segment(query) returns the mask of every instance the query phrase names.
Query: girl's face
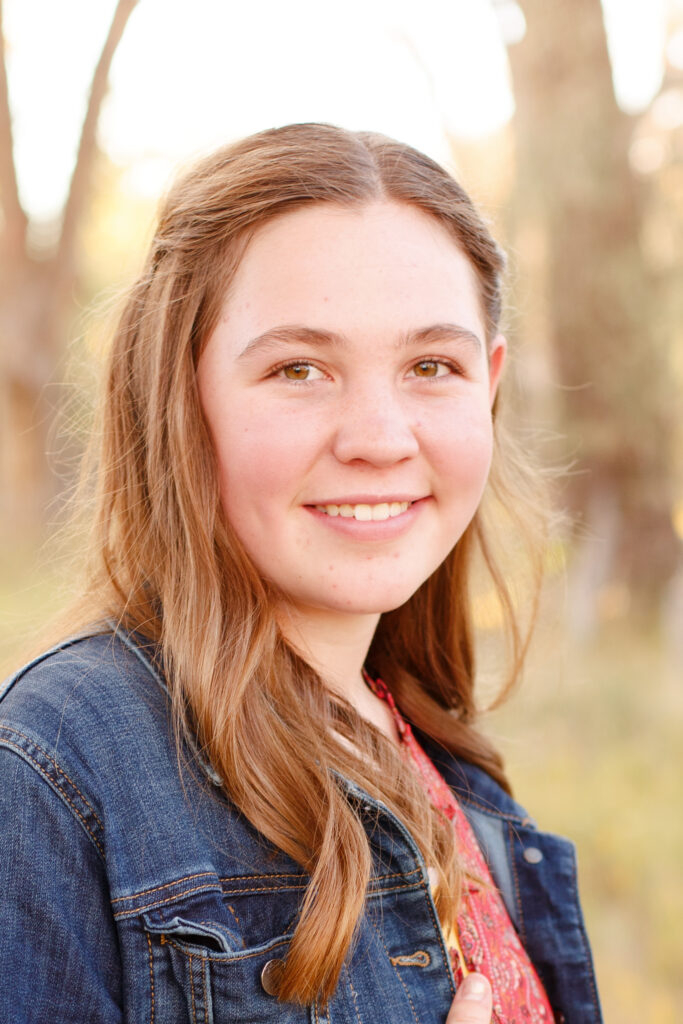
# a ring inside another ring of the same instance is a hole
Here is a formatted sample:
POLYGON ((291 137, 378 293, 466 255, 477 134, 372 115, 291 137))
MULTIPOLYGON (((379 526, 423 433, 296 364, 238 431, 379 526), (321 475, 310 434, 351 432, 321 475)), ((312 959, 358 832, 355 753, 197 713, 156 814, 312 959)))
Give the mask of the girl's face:
POLYGON ((382 201, 355 210, 322 203, 279 217, 258 231, 248 246, 226 298, 220 322, 206 344, 198 364, 198 392, 217 455, 223 505, 229 521, 257 569, 281 590, 297 613, 377 614, 402 605, 447 556, 476 512, 486 481, 492 453, 491 406, 504 359, 505 341, 498 336, 487 351, 476 281, 469 262, 438 222, 411 206, 382 201))

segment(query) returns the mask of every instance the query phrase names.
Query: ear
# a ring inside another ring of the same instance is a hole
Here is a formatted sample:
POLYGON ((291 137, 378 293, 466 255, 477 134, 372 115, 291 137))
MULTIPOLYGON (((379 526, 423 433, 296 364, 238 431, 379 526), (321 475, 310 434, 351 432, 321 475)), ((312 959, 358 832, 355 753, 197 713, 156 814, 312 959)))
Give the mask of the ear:
POLYGON ((493 340, 490 346, 488 359, 489 369, 489 387, 490 405, 493 406, 506 359, 507 351, 507 343, 505 338, 502 334, 498 334, 493 340))

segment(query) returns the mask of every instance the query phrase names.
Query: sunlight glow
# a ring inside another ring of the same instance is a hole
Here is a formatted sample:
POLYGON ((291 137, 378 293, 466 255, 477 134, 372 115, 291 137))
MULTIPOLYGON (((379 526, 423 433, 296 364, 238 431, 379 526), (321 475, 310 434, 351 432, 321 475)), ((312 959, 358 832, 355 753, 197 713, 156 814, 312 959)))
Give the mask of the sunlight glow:
MULTIPOLYGON (((317 0, 263 0, 258 4, 231 5, 213 0, 139 0, 112 66, 111 89, 100 120, 100 142, 109 157, 126 169, 126 185, 133 191, 153 195, 164 187, 174 166, 220 143, 272 125, 304 120, 325 120, 353 128, 372 128, 408 141, 443 162, 450 163, 449 137, 474 138, 488 136, 509 121, 514 108, 503 41, 522 38, 525 18, 515 0, 374 0, 321 3, 317 0)), ((47 220, 59 214, 73 165, 89 81, 114 7, 114 0, 5 0, 5 23, 16 156, 22 200, 33 218, 47 220)), ((628 109, 643 109, 660 83, 665 0, 604 0, 618 98, 628 109)))

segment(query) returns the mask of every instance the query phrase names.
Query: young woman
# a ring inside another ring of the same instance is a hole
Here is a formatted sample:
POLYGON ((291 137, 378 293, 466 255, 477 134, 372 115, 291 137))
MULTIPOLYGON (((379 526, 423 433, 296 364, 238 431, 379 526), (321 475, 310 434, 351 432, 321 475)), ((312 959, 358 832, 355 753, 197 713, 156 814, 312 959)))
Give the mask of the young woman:
POLYGON ((534 528, 531 475, 492 421, 507 346, 499 331, 502 255, 461 187, 429 158, 392 140, 324 125, 298 125, 268 131, 217 152, 181 178, 166 200, 143 272, 131 291, 112 346, 103 395, 92 555, 76 633, 11 678, 0 702, 2 965, 0 1018, 17 1022, 359 1022, 375 1024, 601 1021, 591 959, 578 903, 573 849, 567 841, 540 831, 510 796, 500 757, 477 728, 471 587, 474 554, 482 553, 512 630, 515 676, 523 659, 523 634, 484 523, 483 491, 505 507, 507 527, 534 528))

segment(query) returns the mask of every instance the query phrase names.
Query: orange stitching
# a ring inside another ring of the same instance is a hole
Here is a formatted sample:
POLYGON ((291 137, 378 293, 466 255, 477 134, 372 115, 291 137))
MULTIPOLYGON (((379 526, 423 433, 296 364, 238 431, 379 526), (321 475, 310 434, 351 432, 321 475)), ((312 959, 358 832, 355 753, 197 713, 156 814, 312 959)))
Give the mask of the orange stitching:
POLYGON ((419 867, 408 872, 401 872, 383 875, 374 876, 377 881, 381 881, 385 879, 389 879, 399 877, 408 877, 413 874, 417 873, 421 873, 421 869, 419 867))
POLYGON ((56 770, 66 779, 81 798, 89 809, 100 828, 103 828, 103 824, 92 806, 84 795, 69 776, 60 766, 56 760, 43 748, 30 737, 8 726, 0 726, 1 729, 11 734, 21 737, 42 753, 53 765, 56 770))
POLYGON ((416 882, 409 882, 404 885, 387 888, 368 893, 368 898, 373 897, 380 897, 388 893, 403 891, 407 889, 416 889, 416 882))
POLYGON ((52 779, 45 770, 43 766, 18 744, 6 740, 5 742, 10 749, 14 749, 19 755, 26 759, 33 765, 40 776, 48 783, 52 783, 58 786, 58 791, 72 809, 75 814, 80 820, 86 830, 103 858, 104 858, 104 848, 89 826, 83 814, 63 789, 58 784, 57 780, 52 779))
POLYGON ((308 887, 305 885, 288 885, 275 888, 269 886, 228 890, 222 890, 223 895, 230 896, 239 895, 247 893, 262 892, 280 893, 280 892, 305 890, 308 887))
POLYGON ((184 891, 162 900, 151 903, 142 907, 121 910, 113 914, 115 919, 122 919, 128 916, 133 916, 138 913, 161 906, 165 904, 181 898, 192 893, 202 891, 211 891, 210 887, 204 886, 199 886, 184 891))
POLYGON ((353 997, 354 1007, 358 1024, 362 1024, 358 1009, 357 996, 356 992, 354 988, 351 980, 351 976, 347 966, 345 964, 345 969, 347 976, 350 989, 353 997))
MULTIPOLYGON (((261 956, 266 952, 279 947, 288 943, 290 939, 284 939, 268 947, 267 951, 261 949, 255 952, 249 953, 230 955, 227 954, 219 955, 207 953, 202 955, 202 959, 221 963, 245 960, 254 957, 261 956)), ((185 949, 172 939, 167 936, 161 936, 164 943, 172 946, 185 956, 188 957, 197 956, 185 949)))
POLYGON ((424 891, 428 909, 436 932, 437 939, 441 939, 439 943, 440 951, 447 975, 452 996, 456 995, 452 979, 452 967, 449 972, 449 963, 444 954, 444 944, 441 929, 432 907, 431 896, 423 877, 421 878, 421 886, 424 891))
MULTIPOLYGON (((119 911, 114 914, 115 919, 122 919, 128 916, 132 916, 163 905, 184 897, 195 892, 204 891, 211 891, 211 887, 203 886, 198 886, 173 895, 163 900, 157 901, 142 907, 136 907, 119 911)), ((268 887, 238 890, 235 890, 231 893, 224 893, 224 895, 238 895, 242 893, 265 892, 280 892, 294 890, 304 889, 306 886, 285 886, 274 890, 268 887)), ((213 887, 214 891, 222 891, 213 887)))
POLYGON ((192 1010, 192 1021, 196 1024, 196 1015, 195 994, 194 989, 193 966, 193 954, 189 954, 189 970, 191 994, 192 1010))
POLYGON ((391 963, 395 966, 412 966, 427 967, 431 962, 431 958, 428 952, 422 950, 418 950, 414 954, 408 955, 402 955, 395 957, 390 957, 391 963))
POLYGON ((241 923, 239 918, 234 909, 231 905, 227 905, 228 909, 231 913, 236 923, 237 923, 240 934, 240 937, 242 944, 243 949, 245 945, 244 939, 241 934, 241 923))
MULTIPOLYGON (((400 981, 410 1005, 414 1020, 415 1020, 416 1024, 420 1024, 413 1002, 407 987, 400 974, 394 965, 395 972, 400 981)), ((368 918, 380 941, 385 950, 387 956, 390 961, 392 959, 389 954, 388 949, 381 934, 379 929, 375 924, 371 917, 368 914, 368 918)))
POLYGON ((208 1020, 208 1004, 207 981, 207 976, 208 972, 204 957, 202 955, 202 974, 203 984, 204 1006, 204 1018, 205 1024, 208 1020))
MULTIPOLYGON (((137 892, 129 896, 123 896, 112 899, 112 904, 124 901, 132 901, 140 897, 172 887, 181 883, 201 877, 216 877, 214 872, 201 872, 187 876, 183 876, 171 882, 137 892)), ((218 878, 219 882, 224 883, 243 880, 273 878, 303 878, 302 874, 261 874, 238 876, 234 876, 218 878)), ((235 890, 221 890, 224 895, 238 894, 243 891, 249 892, 254 890, 233 889, 235 890)), ((280 891, 279 887, 272 891, 280 891)))
MULTIPOLYGON (((132 916, 163 905, 199 891, 214 891, 219 892, 224 896, 229 896, 265 892, 278 893, 292 891, 298 891, 306 889, 307 885, 289 886, 281 886, 274 888, 268 886, 226 890, 220 889, 216 886, 200 885, 173 895, 166 898, 141 907, 133 907, 120 910, 114 913, 115 920, 122 919, 127 916, 132 916)), ((368 893, 370 897, 383 895, 389 893, 396 892, 415 887, 416 882, 410 882, 405 885, 386 888, 368 893)), ((129 897, 120 897, 116 900, 135 900, 135 896, 129 897)), ((254 876, 258 877, 269 877, 267 876, 254 876)))
POLYGON ((155 998, 152 947, 150 936, 146 932, 149 954, 150 983, 151 995, 151 1009, 150 1024, 154 1024, 155 1008, 155 998))
POLYGON ((252 874, 240 876, 225 876, 220 878, 220 882, 226 882, 248 880, 258 878, 302 878, 307 876, 300 872, 298 873, 282 873, 278 874, 262 873, 252 874))
POLYGON ((139 897, 148 895, 154 892, 171 887, 180 883, 200 877, 215 877, 215 872, 203 872, 181 877, 172 882, 161 885, 135 893, 130 896, 123 896, 112 899, 110 903, 115 903, 128 900, 133 900, 139 897))

